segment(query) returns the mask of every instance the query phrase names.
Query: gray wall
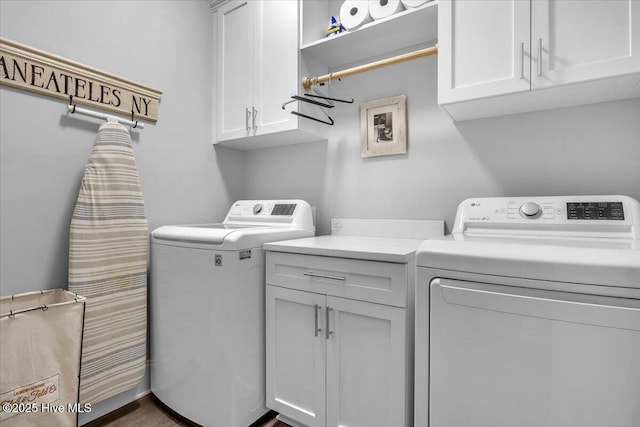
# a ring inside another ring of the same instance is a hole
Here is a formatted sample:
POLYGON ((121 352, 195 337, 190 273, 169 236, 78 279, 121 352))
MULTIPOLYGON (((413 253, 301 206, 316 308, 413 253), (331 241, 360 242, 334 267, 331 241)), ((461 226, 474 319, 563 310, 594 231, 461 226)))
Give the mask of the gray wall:
MULTIPOLYGON (((151 229, 164 224, 221 220, 234 198, 304 198, 317 206, 319 234, 328 234, 330 217, 397 218, 443 218, 451 225, 458 202, 469 196, 622 193, 640 199, 640 100, 619 102, 454 124, 436 105, 436 58, 427 58, 348 78, 339 86, 357 99, 357 104, 334 108, 335 127, 329 129, 328 141, 246 153, 211 147, 213 86, 211 14, 206 1, 0 1, 0 35, 164 90, 157 124, 132 134, 151 229), (358 103, 399 94, 408 95, 409 149, 408 155, 364 160, 360 157, 358 103)), ((1 295, 66 286, 68 228, 80 181, 99 122, 85 117, 65 116, 65 103, 0 86, 0 291, 1 295)), ((147 382, 137 389, 100 404, 84 421, 121 406, 149 387, 147 382)))
POLYGON ((317 207, 317 228, 319 234, 329 234, 331 217, 371 218, 445 219, 450 230, 458 203, 468 197, 499 196, 608 194, 625 194, 640 200, 640 99, 545 111, 455 123, 438 107, 436 90, 437 58, 429 57, 349 77, 333 85, 357 99, 354 105, 339 104, 331 111, 337 125, 328 128, 329 141, 248 152, 246 159, 246 197, 293 197, 305 199, 317 207), (362 159, 360 155, 360 127, 359 106, 361 102, 402 94, 407 96, 409 147, 407 155, 362 159))
MULTIPOLYGON (((159 122, 131 134, 146 205, 150 230, 164 224, 221 221, 232 201, 243 196, 243 154, 233 150, 212 148, 212 110, 214 83, 212 68, 213 29, 211 13, 207 1, 0 1, 0 28, 2 36, 163 90, 159 111, 159 122)), ((0 294, 5 295, 35 290, 67 286, 68 230, 83 171, 100 121, 82 116, 67 116, 64 102, 3 87, 0 91, 0 226, 0 294)), ((97 405, 92 416, 117 408, 148 388, 147 381, 139 389, 97 405)))
MULTIPOLYGON (((157 124, 150 124, 142 131, 132 131, 133 144, 145 199, 150 229, 167 223, 222 220, 232 199, 241 197, 243 191, 242 152, 212 146, 212 96, 214 88, 212 69, 212 16, 206 1, 87 1, 2 1, 0 11, 2 36, 163 90, 157 124)), ((64 102, 1 86, 0 90, 1 128, 1 278, 2 294, 66 286, 68 228, 83 171, 100 121, 82 116, 67 116, 64 102)))

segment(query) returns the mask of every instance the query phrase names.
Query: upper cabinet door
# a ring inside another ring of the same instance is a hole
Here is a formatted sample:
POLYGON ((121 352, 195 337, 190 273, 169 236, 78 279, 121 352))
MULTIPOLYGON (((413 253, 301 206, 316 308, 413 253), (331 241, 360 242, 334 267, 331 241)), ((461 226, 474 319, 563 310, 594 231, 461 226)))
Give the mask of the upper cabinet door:
POLYGON ((218 12, 218 24, 217 95, 218 99, 217 116, 217 139, 221 140, 249 136, 251 129, 253 98, 253 37, 254 25, 252 9, 256 2, 247 0, 241 1, 233 0, 221 7, 218 12))
POLYGON ((255 110, 255 131, 257 135, 289 130, 295 127, 297 123, 297 117, 281 107, 282 103, 288 100, 291 95, 297 94, 300 83, 298 76, 298 0, 270 0, 255 3, 258 11, 255 42, 254 100, 255 110))
POLYGON ((528 1, 516 0, 471 1, 466 0, 439 0, 438 23, 439 55, 438 62, 438 86, 439 104, 445 104, 467 100, 530 90, 530 10, 528 1))
POLYGON ((616 76, 638 71, 640 67, 640 2, 636 0, 587 0, 577 1, 555 0, 537 0, 531 2, 532 86, 536 88, 616 76))

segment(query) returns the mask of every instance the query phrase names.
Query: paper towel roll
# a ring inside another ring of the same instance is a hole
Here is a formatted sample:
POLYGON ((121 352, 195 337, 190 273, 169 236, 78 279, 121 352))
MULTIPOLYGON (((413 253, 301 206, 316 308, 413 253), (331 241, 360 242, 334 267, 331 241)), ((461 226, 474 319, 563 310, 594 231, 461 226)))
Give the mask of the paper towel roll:
POLYGON ((401 0, 401 1, 405 8, 409 9, 410 8, 415 8, 420 6, 432 0, 401 0))
POLYGON ((374 20, 385 18, 394 14, 400 11, 404 10, 401 0, 369 0, 369 12, 371 16, 374 20))
POLYGON ((371 21, 371 17, 369 13, 368 0, 347 0, 341 5, 340 12, 341 24, 348 30, 352 30, 357 28, 362 25, 371 21))

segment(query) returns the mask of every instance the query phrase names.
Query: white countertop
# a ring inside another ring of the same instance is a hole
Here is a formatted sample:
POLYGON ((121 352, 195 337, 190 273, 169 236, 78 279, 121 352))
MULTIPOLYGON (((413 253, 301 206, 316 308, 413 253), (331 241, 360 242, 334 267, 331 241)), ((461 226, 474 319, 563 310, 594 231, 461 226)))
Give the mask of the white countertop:
POLYGON ((414 259, 416 250, 424 240, 371 237, 336 235, 328 235, 266 243, 263 246, 265 250, 272 251, 323 256, 327 256, 398 263, 406 263, 414 259))

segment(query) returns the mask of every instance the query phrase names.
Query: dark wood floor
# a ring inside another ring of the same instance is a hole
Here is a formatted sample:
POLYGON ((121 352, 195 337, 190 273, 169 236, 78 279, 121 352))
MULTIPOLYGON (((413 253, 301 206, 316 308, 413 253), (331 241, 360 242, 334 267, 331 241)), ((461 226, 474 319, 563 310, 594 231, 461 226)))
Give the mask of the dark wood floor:
MULTIPOLYGON (((155 398, 151 393, 142 398, 85 425, 85 427, 181 427, 191 427, 195 425, 191 423, 174 413, 155 398)), ((275 415, 272 413, 258 423, 251 427, 288 427, 288 425, 280 422, 275 419, 275 415)))

